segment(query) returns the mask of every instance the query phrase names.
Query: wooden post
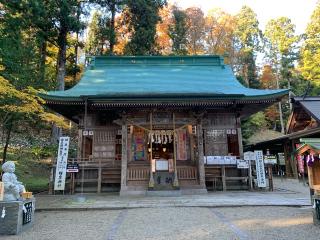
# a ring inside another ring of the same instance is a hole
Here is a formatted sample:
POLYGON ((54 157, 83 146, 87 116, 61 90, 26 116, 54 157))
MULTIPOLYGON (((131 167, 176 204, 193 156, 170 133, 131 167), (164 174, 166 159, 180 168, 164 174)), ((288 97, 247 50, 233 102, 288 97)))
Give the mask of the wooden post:
POLYGON ((273 191, 273 179, 272 170, 272 166, 270 163, 268 166, 268 172, 269 186, 269 191, 273 191))
POLYGON ((128 189, 127 188, 127 160, 128 162, 127 155, 127 135, 128 137, 127 128, 126 118, 127 117, 123 116, 122 123, 122 147, 121 166, 121 191, 128 189))
POLYGON ((292 165, 293 169, 294 178, 298 179, 297 161, 294 153, 295 151, 295 147, 294 140, 291 140, 292 149, 290 155, 292 161, 292 165))
POLYGON ((227 190, 226 185, 226 176, 225 165, 223 165, 221 169, 222 171, 222 181, 223 191, 226 191, 227 190))
POLYGON ((176 154, 176 148, 177 140, 176 136, 175 121, 175 114, 173 111, 173 143, 174 157, 173 155, 174 159, 174 178, 173 185, 175 188, 179 188, 179 185, 177 173, 177 167, 176 160, 177 162, 176 156, 177 152, 176 154))
POLYGON ((199 178, 199 182, 201 187, 206 188, 205 181, 205 174, 204 161, 204 157, 203 140, 203 136, 202 121, 201 116, 198 120, 197 129, 197 133, 198 151, 198 164, 199 178))
POLYGON ((152 147, 152 142, 153 126, 152 128, 153 120, 153 116, 151 111, 150 113, 150 135, 151 133, 150 146, 151 149, 150 154, 150 177, 148 187, 149 189, 153 189, 154 187, 154 179, 152 169, 152 160, 153 156, 152 147))
POLYGON ((101 189, 102 175, 101 177, 102 173, 101 164, 101 159, 99 159, 98 175, 97 189, 97 193, 101 193, 101 189))
POLYGON ((242 136, 242 132, 240 124, 240 118, 238 118, 237 123, 238 121, 237 126, 238 124, 237 128, 238 138, 239 150, 240 158, 243 158, 244 154, 243 153, 243 149, 242 136))

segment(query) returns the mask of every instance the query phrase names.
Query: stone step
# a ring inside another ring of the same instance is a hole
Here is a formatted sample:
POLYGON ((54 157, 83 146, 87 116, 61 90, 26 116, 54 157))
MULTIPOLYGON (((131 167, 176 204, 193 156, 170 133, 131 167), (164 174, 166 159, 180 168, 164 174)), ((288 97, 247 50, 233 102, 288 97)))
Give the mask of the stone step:
POLYGON ((174 197, 181 196, 181 190, 149 190, 146 192, 146 196, 150 196, 165 197, 174 197))

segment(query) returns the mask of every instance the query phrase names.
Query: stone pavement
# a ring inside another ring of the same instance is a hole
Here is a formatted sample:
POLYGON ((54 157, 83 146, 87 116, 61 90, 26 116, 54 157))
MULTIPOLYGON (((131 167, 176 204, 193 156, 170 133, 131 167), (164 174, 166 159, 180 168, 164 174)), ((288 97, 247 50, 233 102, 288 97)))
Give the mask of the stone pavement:
POLYGON ((205 195, 185 195, 173 197, 149 197, 144 196, 134 197, 120 197, 117 193, 101 194, 51 195, 36 195, 36 211, 71 210, 116 209, 150 208, 173 207, 219 207, 262 206, 290 206, 294 207, 303 206, 309 206, 311 204, 308 187, 302 183, 292 179, 280 179, 276 178, 274 181, 275 191, 271 192, 265 191, 238 191, 216 192, 210 192, 205 195))

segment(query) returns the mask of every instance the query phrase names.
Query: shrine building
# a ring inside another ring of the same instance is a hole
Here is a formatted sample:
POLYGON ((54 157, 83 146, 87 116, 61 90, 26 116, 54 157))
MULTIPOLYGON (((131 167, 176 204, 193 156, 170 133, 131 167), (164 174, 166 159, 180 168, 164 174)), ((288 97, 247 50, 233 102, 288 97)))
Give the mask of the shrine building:
POLYGON ((237 168, 237 161, 243 157, 242 138, 240 120, 277 102, 288 93, 288 90, 261 90, 246 88, 237 81, 230 66, 225 64, 222 56, 120 56, 104 57, 89 57, 86 71, 78 84, 72 88, 64 91, 52 91, 42 95, 49 108, 78 124, 79 129, 77 158, 68 160, 79 164, 81 171, 68 177, 67 182, 72 192, 88 191, 102 192, 118 187, 121 195, 138 194, 146 194, 158 191, 170 191, 180 193, 205 193, 211 188, 218 190, 251 188, 251 175, 247 169, 237 168))

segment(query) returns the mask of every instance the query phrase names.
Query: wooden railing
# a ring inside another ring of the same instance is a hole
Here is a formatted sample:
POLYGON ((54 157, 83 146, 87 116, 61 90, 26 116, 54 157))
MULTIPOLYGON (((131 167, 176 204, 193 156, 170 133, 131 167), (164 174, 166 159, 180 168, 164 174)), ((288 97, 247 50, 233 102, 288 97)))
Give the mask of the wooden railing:
POLYGON ((177 169, 178 179, 181 180, 197 180, 197 168, 193 166, 178 166, 177 169))
POLYGON ((150 167, 145 167, 139 166, 135 167, 132 166, 128 167, 127 176, 127 180, 130 181, 140 181, 149 180, 150 176, 150 167))

